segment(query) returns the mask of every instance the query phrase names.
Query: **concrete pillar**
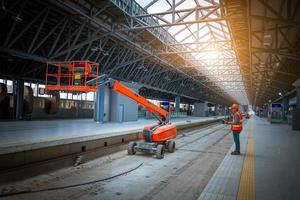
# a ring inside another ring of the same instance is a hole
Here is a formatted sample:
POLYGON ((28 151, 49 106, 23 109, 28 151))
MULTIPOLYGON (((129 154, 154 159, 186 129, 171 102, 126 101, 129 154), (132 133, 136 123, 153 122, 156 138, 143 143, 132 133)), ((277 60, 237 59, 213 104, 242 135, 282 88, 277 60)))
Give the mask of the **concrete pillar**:
POLYGON ((191 106, 192 105, 188 104, 187 111, 187 115, 190 116, 191 114, 191 106))
POLYGON ((215 115, 218 116, 219 114, 219 105, 217 104, 215 104, 215 115))
POLYGON ((300 86, 298 86, 296 90, 297 90, 297 100, 296 107, 300 109, 300 86))
POLYGON ((285 99, 284 97, 282 101, 284 102, 282 102, 284 107, 284 116, 283 114, 284 119, 287 119, 288 110, 289 106, 289 101, 288 97, 285 97, 285 99))
POLYGON ((93 118, 96 123, 98 118, 97 117, 97 112, 96 112, 98 108, 98 101, 97 100, 98 92, 95 92, 94 95, 94 103, 93 118))
POLYGON ((300 130, 300 123, 299 125, 300 117, 300 79, 299 79, 293 83, 294 84, 292 85, 296 87, 297 97, 296 109, 294 111, 293 109, 292 122, 292 129, 295 130, 300 130))
POLYGON ((225 110, 223 105, 219 105, 219 115, 224 115, 225 114, 225 110))
POLYGON ((176 112, 179 112, 180 110, 180 96, 176 96, 175 99, 175 104, 176 112))
POLYGON ((105 85, 100 85, 96 94, 95 104, 94 115, 94 121, 102 123, 104 122, 104 116, 105 94, 105 85))
POLYGON ((293 83, 293 87, 294 85, 296 87, 297 99, 296 108, 300 109, 300 79, 299 79, 293 83))
POLYGON ((202 102, 204 103, 195 103, 194 105, 194 109, 193 116, 202 117, 206 117, 208 113, 208 111, 207 102, 202 102))
POLYGON ((23 110, 24 92, 24 81, 22 80, 17 80, 15 81, 14 82, 14 103, 15 117, 18 121, 19 120, 23 118, 23 110))
MULTIPOLYGON (((100 86, 98 91, 96 95, 95 103, 94 116, 94 121, 102 123, 110 121, 119 122, 132 121, 136 121, 138 118, 138 104, 132 100, 125 96, 121 94, 114 91, 107 86, 105 85, 101 85, 103 86, 100 86)), ((122 83, 125 85, 130 88, 137 93, 139 88, 127 83, 122 83)))
MULTIPOLYGON (((111 89, 110 103, 111 101, 110 108, 110 121, 119 122, 133 121, 137 121, 138 119, 138 104, 134 101, 123 95, 112 90, 111 89)), ((130 88, 137 93, 138 93, 138 88, 136 88, 131 84, 125 84, 126 86, 130 88)))
POLYGON ((95 102, 94 117, 94 121, 102 123, 105 122, 109 121, 110 113, 110 89, 109 87, 105 85, 101 85, 99 88, 97 93, 96 94, 95 102))
POLYGON ((224 115, 225 112, 224 107, 223 105, 219 105, 219 115, 224 115))
POLYGON ((224 105, 219 105, 219 114, 222 115, 226 115, 226 106, 224 105))

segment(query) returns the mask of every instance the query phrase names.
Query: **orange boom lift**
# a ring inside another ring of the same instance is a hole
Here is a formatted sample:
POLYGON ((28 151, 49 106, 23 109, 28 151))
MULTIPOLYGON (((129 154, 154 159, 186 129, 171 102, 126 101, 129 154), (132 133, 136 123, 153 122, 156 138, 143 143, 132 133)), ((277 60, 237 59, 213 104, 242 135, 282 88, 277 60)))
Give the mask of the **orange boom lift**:
POLYGON ((129 155, 134 155, 137 151, 142 152, 154 153, 158 159, 162 159, 164 156, 165 149, 172 153, 175 149, 175 140, 177 133, 176 125, 169 123, 169 113, 165 110, 153 104, 146 99, 119 82, 119 81, 109 78, 105 75, 98 76, 98 64, 88 61, 69 61, 67 62, 51 62, 47 63, 46 74, 46 91, 65 91, 82 92, 97 91, 99 85, 105 84, 115 91, 131 99, 145 108, 149 112, 155 116, 159 123, 144 127, 142 134, 142 141, 137 142, 133 141, 128 144, 127 150, 129 155), (50 72, 50 65, 54 66, 56 68, 50 72), (51 82, 48 80, 52 79, 51 82))
POLYGON ((135 142, 133 141, 128 144, 127 150, 129 155, 132 155, 136 153, 136 151, 143 152, 155 153, 158 159, 162 159, 166 148, 170 153, 174 152, 175 148, 175 141, 172 139, 176 138, 177 132, 176 125, 169 123, 169 113, 165 110, 155 105, 150 102, 145 98, 136 93, 118 81, 111 79, 109 79, 107 84, 115 91, 133 100, 145 108, 149 112, 155 116, 158 120, 157 124, 144 127, 142 134, 143 141, 135 142))

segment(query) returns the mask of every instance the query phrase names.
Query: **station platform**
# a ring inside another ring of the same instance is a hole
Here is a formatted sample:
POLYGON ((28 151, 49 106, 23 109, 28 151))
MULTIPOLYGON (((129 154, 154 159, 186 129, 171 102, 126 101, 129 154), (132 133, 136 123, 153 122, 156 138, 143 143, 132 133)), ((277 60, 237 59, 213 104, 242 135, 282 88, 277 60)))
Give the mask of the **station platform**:
MULTIPOLYGON (((86 140, 97 139, 101 138, 127 134, 129 133, 142 131, 143 127, 147 125, 156 123, 156 119, 145 120, 147 119, 140 119, 137 121, 118 123, 101 123, 103 124, 96 123, 91 119, 77 119, 73 120, 59 120, 37 121, 4 122, 0 122, 1 131, 0 136, 0 154, 10 153, 12 152, 38 148, 42 147, 75 142, 86 140)), ((199 122, 203 122, 223 118, 221 117, 187 117, 185 118, 180 118, 172 119, 172 122, 178 126, 186 124, 191 124, 199 122)))
MULTIPOLYGON (((0 162, 1 160, 0 170, 18 166, 43 160, 51 159, 67 155, 74 154, 98 148, 124 143, 124 144, 130 141, 139 139, 139 135, 145 125, 148 125, 156 123, 155 119, 148 120, 144 119, 141 119, 137 121, 118 123, 97 123, 90 119, 77 119, 75 120, 59 120, 35 121, 0 122, 1 131, 0 136, 0 162)), ((193 117, 179 118, 171 119, 172 123, 176 124, 178 129, 190 126, 196 126, 217 121, 224 117, 220 116, 218 117, 193 117)))
POLYGON ((254 116, 246 125, 241 135, 241 156, 233 156, 229 154, 235 149, 233 145, 216 171, 197 200, 256 200, 296 200, 300 199, 300 192, 299 188, 300 182, 300 177, 299 173, 300 165, 300 153, 299 149, 300 143, 300 131, 292 131, 290 126, 285 124, 271 124, 265 119, 254 116))

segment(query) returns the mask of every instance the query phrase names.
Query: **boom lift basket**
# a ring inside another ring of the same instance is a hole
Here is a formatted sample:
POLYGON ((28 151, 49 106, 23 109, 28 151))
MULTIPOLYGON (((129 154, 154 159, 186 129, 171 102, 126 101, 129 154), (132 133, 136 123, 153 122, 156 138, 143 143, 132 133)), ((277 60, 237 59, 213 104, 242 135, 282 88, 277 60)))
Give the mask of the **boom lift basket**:
POLYGON ((52 62, 47 62, 46 73, 46 82, 45 87, 46 91, 61 91, 82 92, 93 92, 97 91, 98 87, 97 83, 99 68, 99 64, 94 62, 88 61, 56 61, 52 62))

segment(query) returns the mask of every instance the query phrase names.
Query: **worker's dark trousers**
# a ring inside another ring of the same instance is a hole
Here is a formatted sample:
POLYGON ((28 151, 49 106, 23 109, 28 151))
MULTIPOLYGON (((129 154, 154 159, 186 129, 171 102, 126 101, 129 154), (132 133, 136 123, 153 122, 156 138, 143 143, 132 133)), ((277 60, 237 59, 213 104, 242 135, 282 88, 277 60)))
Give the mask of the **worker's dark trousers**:
POLYGON ((232 131, 233 133, 233 137, 235 145, 235 151, 240 151, 240 138, 239 140, 240 131, 232 131))

